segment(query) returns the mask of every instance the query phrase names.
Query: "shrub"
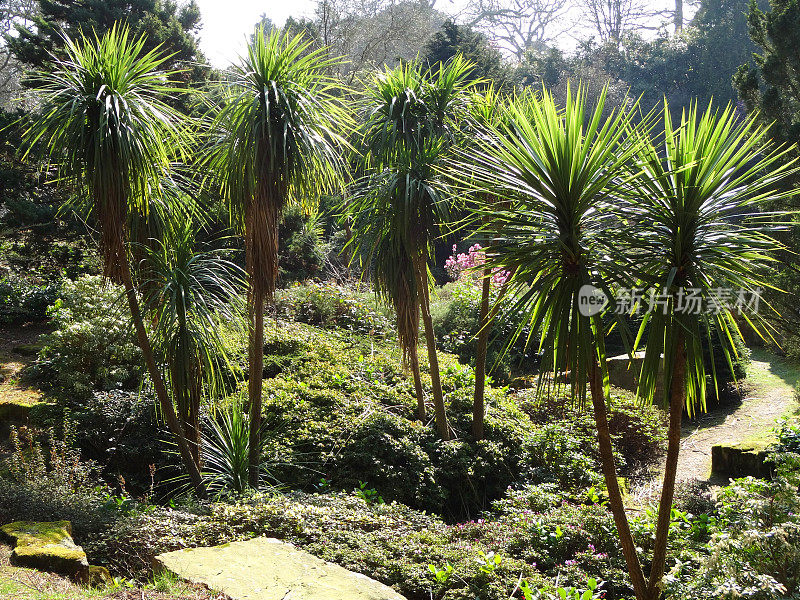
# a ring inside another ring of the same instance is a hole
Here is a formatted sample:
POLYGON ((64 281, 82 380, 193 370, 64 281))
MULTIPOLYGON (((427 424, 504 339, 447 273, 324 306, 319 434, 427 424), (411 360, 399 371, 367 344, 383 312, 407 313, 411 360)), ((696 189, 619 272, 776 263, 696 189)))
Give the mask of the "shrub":
POLYGON ((7 478, 0 478, 0 524, 21 520, 47 521, 68 520, 72 522, 74 536, 80 541, 98 534, 111 524, 115 516, 108 508, 109 490, 103 486, 98 478, 98 466, 90 461, 84 461, 71 442, 71 430, 68 426, 65 439, 56 439, 51 429, 47 435, 47 445, 43 445, 36 435, 29 429, 11 430, 11 437, 14 450, 7 461, 8 471, 7 478))
POLYGON ((366 297, 369 293, 358 293, 347 287, 330 283, 304 282, 276 292, 275 304, 278 314, 285 318, 325 328, 340 328, 366 335, 372 334, 385 337, 391 332, 392 326, 386 315, 375 309, 366 297))
POLYGON ((535 589, 554 590, 557 575, 562 585, 584 585, 587 569, 601 569, 612 574, 610 590, 628 589, 617 580, 625 575, 617 568, 621 560, 616 550, 610 557, 605 554, 606 545, 613 547, 613 522, 604 507, 566 505, 548 515, 505 514, 496 522, 482 521, 450 526, 435 517, 396 503, 369 503, 351 493, 306 494, 297 492, 284 495, 257 495, 230 504, 214 503, 204 512, 196 514, 161 509, 139 513, 122 521, 88 546, 93 556, 131 576, 147 577, 154 554, 187 547, 220 544, 264 535, 286 540, 318 556, 391 585, 410 600, 429 600, 432 595, 457 600, 507 600, 521 576, 535 589), (439 571, 451 565, 453 576, 439 582, 429 566, 439 571), (542 558, 542 566, 531 564, 530 557, 542 558))
MULTIPOLYGON (((771 481, 749 478, 739 479, 718 491, 716 507, 711 514, 683 515, 676 524, 672 546, 679 556, 666 578, 666 590, 671 596, 696 600, 707 598, 753 598, 759 600, 797 597, 800 592, 800 454, 790 453, 774 453, 773 458, 777 465, 775 478, 771 481)), ((708 508, 704 502, 699 508, 708 508)))
MULTIPOLYGON (((479 309, 481 289, 471 278, 463 278, 456 282, 448 284, 439 289, 431 307, 431 311, 437 343, 443 350, 457 355, 463 364, 474 365, 477 340, 476 336, 479 330, 479 309)), ((507 348, 508 341, 514 337, 520 324, 520 316, 512 307, 513 301, 507 297, 501 303, 501 307, 492 326, 487 351, 487 370, 494 380, 504 383, 509 382, 517 373, 533 373, 540 359, 533 349, 526 346, 529 331, 525 327, 512 346, 507 348)), ((491 302, 495 301, 498 289, 494 287, 491 302)))
POLYGON ((302 207, 295 204, 288 207, 284 210, 279 228, 279 274, 280 280, 283 285, 314 278, 320 275, 325 264, 327 249, 322 241, 322 232, 318 222, 318 215, 315 213, 311 215, 304 214, 302 207))
POLYGON ((123 298, 121 288, 107 283, 99 276, 85 276, 77 280, 64 282, 58 298, 50 309, 55 331, 40 338, 42 346, 32 374, 43 389, 61 400, 88 400, 94 392, 116 389, 133 389, 141 382, 141 352, 133 343, 129 312, 123 298))
POLYGON ((16 276, 10 276, 0 279, 0 325, 20 325, 27 322, 43 320, 47 315, 47 309, 57 298, 59 286, 53 283, 43 284, 37 284, 16 276))
MULTIPOLYGON (((636 399, 634 395, 624 391, 615 389, 608 410, 609 427, 618 457, 620 474, 626 477, 647 475, 647 470, 662 454, 666 437, 666 425, 663 412, 651 404, 644 405, 636 399)), ((569 430, 571 437, 580 442, 575 451, 596 458, 596 426, 590 411, 577 406, 571 396, 559 391, 540 395, 533 389, 517 391, 516 398, 521 409, 538 425, 559 424, 569 430)))
POLYGON ((41 406, 32 411, 30 418, 34 425, 58 429, 64 420, 74 423, 74 443, 86 458, 97 462, 102 468, 102 475, 106 481, 116 483, 122 479, 130 493, 143 494, 152 487, 151 467, 155 467, 160 479, 169 476, 161 471, 175 462, 170 455, 165 454, 167 434, 162 431, 152 398, 145 394, 119 390, 106 392, 96 392, 87 400, 41 406))

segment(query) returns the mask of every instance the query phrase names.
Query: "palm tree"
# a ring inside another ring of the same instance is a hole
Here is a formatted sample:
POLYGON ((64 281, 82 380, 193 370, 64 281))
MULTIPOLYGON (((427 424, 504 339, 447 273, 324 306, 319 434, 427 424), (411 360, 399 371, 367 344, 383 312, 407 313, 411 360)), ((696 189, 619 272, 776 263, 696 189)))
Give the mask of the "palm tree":
POLYGON ((426 71, 418 64, 409 63, 379 74, 367 91, 366 107, 367 121, 363 144, 367 174, 360 183, 360 190, 347 208, 357 234, 352 243, 371 259, 375 289, 391 302, 397 315, 398 336, 405 360, 410 364, 413 375, 420 419, 425 420, 425 407, 417 354, 419 318, 423 321, 432 387, 436 426, 442 440, 450 437, 440 378, 435 338, 430 310, 430 264, 434 242, 442 233, 444 224, 449 222, 454 193, 439 177, 437 169, 459 135, 460 123, 473 82, 468 81, 471 64, 458 56, 447 63, 426 71))
MULTIPOLYGON (((481 277, 481 296, 479 306, 479 321, 476 344, 475 381, 473 404, 472 432, 474 439, 479 440, 484 438, 486 364, 489 336, 492 323, 499 309, 501 300, 507 290, 505 285, 490 311, 490 297, 493 272, 489 264, 484 260, 481 277)), ((489 86, 486 90, 474 97, 470 105, 469 119, 476 132, 489 127, 499 127, 502 122, 505 108, 502 99, 493 87, 489 86)), ((481 204, 490 204, 495 198, 489 193, 481 199, 481 204)), ((479 144, 480 135, 476 140, 479 144)))
MULTIPOLYGON (((670 519, 680 445, 682 412, 705 408, 707 374, 703 363, 704 347, 713 352, 710 341, 716 335, 729 366, 737 351, 733 340, 741 335, 733 312, 741 290, 748 302, 760 289, 771 288, 769 267, 781 246, 765 232, 775 228, 777 215, 759 214, 764 203, 789 195, 780 188, 786 177, 797 169, 789 162, 781 162, 787 150, 770 148, 767 128, 756 125, 756 115, 740 120, 731 106, 720 112, 709 106, 701 115, 695 104, 683 116, 681 125, 676 129, 665 104, 663 144, 659 150, 649 139, 640 148, 637 181, 642 201, 630 206, 631 223, 636 225, 630 235, 645 284, 661 296, 667 310, 653 310, 645 315, 639 337, 649 324, 639 394, 652 401, 663 357, 664 390, 670 417, 667 456, 659 508, 653 558, 646 598, 657 600, 665 567, 670 519), (688 290, 713 312, 697 311, 685 301, 688 290), (734 293, 727 306, 721 293, 734 293)), ((763 315, 738 311, 740 317, 762 332, 763 315)), ((710 374, 716 387, 716 373, 710 374)))
POLYGON ((612 210, 629 191, 621 172, 634 155, 637 145, 627 142, 627 134, 642 126, 634 124, 635 106, 613 110, 604 118, 606 91, 601 94, 594 111, 586 112, 586 91, 567 89, 566 107, 558 108, 551 94, 544 89, 540 97, 528 93, 509 106, 506 122, 486 129, 483 136, 484 150, 463 153, 459 171, 476 183, 475 196, 479 202, 491 194, 500 201, 477 206, 479 211, 491 220, 491 230, 497 242, 488 249, 486 263, 489 268, 501 268, 514 274, 508 283, 513 309, 525 315, 518 329, 517 336, 526 325, 539 336, 538 345, 543 354, 541 372, 551 374, 552 379, 568 377, 575 397, 582 406, 589 389, 597 431, 601 465, 619 537, 637 597, 643 597, 646 585, 624 508, 617 476, 608 422, 606 397, 608 392, 601 316, 582 312, 579 301, 589 285, 602 289, 626 279, 625 269, 615 257, 620 238, 612 210))
POLYGON ((145 313, 153 316, 155 345, 165 364, 169 365, 168 379, 177 411, 198 469, 202 470, 200 418, 201 401, 206 388, 213 397, 229 391, 225 374, 230 371, 224 339, 220 336, 220 323, 237 322, 241 314, 238 310, 238 283, 244 281, 238 266, 220 257, 212 250, 197 250, 195 239, 195 224, 189 216, 169 225, 165 239, 155 240, 143 248, 146 277, 141 286, 145 313))
POLYGON ((288 202, 312 200, 329 189, 343 184, 344 165, 340 151, 349 146, 339 133, 346 128, 349 118, 340 100, 341 85, 326 73, 339 61, 329 58, 327 49, 315 49, 299 35, 293 38, 280 31, 265 32, 258 28, 248 47, 247 54, 233 70, 224 101, 211 126, 212 137, 205 164, 218 179, 235 224, 244 234, 248 285, 250 455, 250 484, 258 485, 263 360, 264 304, 272 300, 278 275, 278 227, 282 211, 288 202))
POLYGON ((178 445, 182 460, 198 495, 204 495, 201 477, 157 365, 142 317, 127 255, 128 219, 136 214, 146 217, 151 200, 160 196, 162 178, 173 158, 181 156, 185 143, 185 131, 180 125, 180 116, 163 99, 177 90, 168 83, 171 73, 160 70, 166 59, 156 51, 144 52, 145 38, 132 39, 127 28, 115 26, 101 37, 83 38, 77 42, 65 37, 66 59, 57 61, 54 72, 41 75, 42 114, 24 134, 30 150, 41 144, 58 168, 60 177, 81 191, 99 230, 105 277, 124 286, 138 341, 163 414, 178 445))

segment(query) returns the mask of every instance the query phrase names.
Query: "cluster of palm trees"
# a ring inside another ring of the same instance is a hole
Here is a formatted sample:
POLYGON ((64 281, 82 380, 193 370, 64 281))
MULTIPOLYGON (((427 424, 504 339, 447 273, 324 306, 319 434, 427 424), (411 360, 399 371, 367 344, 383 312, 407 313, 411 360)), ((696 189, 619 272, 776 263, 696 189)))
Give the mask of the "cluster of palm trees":
POLYGON ((336 59, 295 37, 257 31, 245 56, 222 85, 221 100, 201 123, 190 123, 165 101, 173 91, 160 57, 119 27, 100 37, 67 42, 67 58, 43 78, 42 115, 27 133, 30 146, 46 148, 63 177, 82 191, 95 215, 107 277, 123 285, 158 402, 198 495, 206 494, 198 455, 198 377, 219 372, 204 340, 236 294, 232 265, 191 249, 191 201, 174 202, 176 163, 199 165, 201 183, 227 201, 233 225, 245 240, 249 346, 249 485, 258 486, 265 305, 271 300, 277 280, 278 228, 282 210, 289 202, 311 202, 323 192, 343 193, 343 215, 354 232, 350 243, 380 295, 395 308, 399 343, 413 376, 419 419, 428 419, 418 351, 421 318, 425 336, 436 429, 444 441, 452 436, 439 374, 430 307, 434 242, 457 226, 479 231, 486 243, 472 434, 477 440, 484 435, 485 348, 496 309, 490 302, 489 276, 497 268, 511 273, 499 295, 511 298, 543 355, 542 372, 567 377, 578 405, 591 398, 608 497, 637 599, 658 599, 664 570, 683 411, 704 405, 707 379, 702 353, 715 334, 730 362, 742 320, 757 328, 762 315, 736 314, 726 306, 713 313, 682 312, 679 297, 689 287, 708 299, 718 287, 755 292, 769 285, 769 266, 777 246, 767 233, 776 220, 760 214, 759 203, 782 195, 781 182, 794 168, 780 160, 784 150, 771 148, 766 129, 728 109, 689 110, 675 127, 666 108, 657 116, 643 115, 635 101, 609 108, 604 93, 590 110, 584 89, 568 90, 562 106, 546 90, 505 98, 470 76, 471 65, 460 57, 430 68, 408 63, 373 76, 358 96, 359 121, 346 103, 353 98, 330 74, 336 59), (668 453, 653 553, 647 576, 625 515, 606 414, 610 400, 604 343, 610 319, 578 309, 586 285, 602 290, 612 299, 607 313, 615 313, 614 293, 638 285, 664 294, 663 310, 647 314, 638 335, 631 335, 630 349, 646 344, 639 395, 652 402, 660 368, 670 415, 668 453), (131 275, 132 236, 172 213, 171 235, 145 245, 143 266, 131 275), (140 306, 140 295, 160 344, 180 358, 161 371, 140 306))

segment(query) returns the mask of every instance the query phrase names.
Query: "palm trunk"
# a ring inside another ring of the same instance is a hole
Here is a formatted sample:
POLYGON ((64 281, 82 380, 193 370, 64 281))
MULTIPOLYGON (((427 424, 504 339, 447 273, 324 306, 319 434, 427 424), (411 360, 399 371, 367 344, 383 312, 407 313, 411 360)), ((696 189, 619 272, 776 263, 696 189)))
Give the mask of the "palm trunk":
POLYGON ((427 420, 427 416, 425 402, 424 393, 421 380, 418 352, 417 346, 413 345, 409 350, 409 359, 410 367, 412 372, 415 391, 417 398, 417 417, 423 424, 427 420))
POLYGON ((664 573, 672 508, 680 447, 682 415, 686 400, 686 358, 684 333, 679 324, 677 332, 677 346, 670 387, 670 419, 666 462, 658 515, 653 557, 647 592, 648 600, 658 600, 661 594, 660 584, 664 573))
POLYGON ((600 367, 595 359, 590 368, 590 389, 597 432, 601 464, 609 497, 609 502, 634 590, 637 599, 642 600, 646 598, 646 585, 643 571, 641 567, 625 510, 619 486, 607 416, 607 410, 600 367))
POLYGON ((417 258, 415 262, 420 289, 420 307, 424 326, 432 387, 436 426, 442 440, 450 440, 450 435, 440 378, 435 336, 430 313, 430 307, 429 292, 426 266, 422 258, 417 258))
POLYGON ((199 469, 202 470, 202 443, 199 419, 202 394, 202 369, 197 360, 193 359, 189 382, 188 407, 186 434, 191 446, 192 452, 199 469))
POLYGON ((475 385, 473 405, 472 433, 475 440, 480 440, 484 438, 485 390, 486 364, 489 332, 489 304, 491 268, 485 267, 483 271, 482 289, 479 313, 479 328, 476 352, 475 377, 475 385))
POLYGON ((264 338, 264 290, 256 283, 253 290, 252 320, 249 325, 249 378, 248 383, 250 420, 249 443, 249 485, 254 488, 258 488, 260 475, 261 421, 263 376, 264 338))
POLYGON ((119 261, 119 274, 125 289, 126 295, 137 336, 138 344, 143 354, 147 368, 151 378, 161 410, 167 422, 168 427, 175 437, 183 463, 187 470, 193 487, 200 498, 206 498, 206 493, 201 474, 195 462, 190 448, 169 396, 162 376, 156 365, 154 354, 147 335, 133 283, 128 263, 124 256, 124 245, 119 254, 123 259, 119 261))
POLYGON ((516 271, 516 267, 507 274, 507 278, 500 290, 497 298, 490 312, 488 308, 490 292, 490 285, 487 285, 490 269, 484 269, 484 281, 482 292, 480 311, 480 320, 481 326, 477 343, 475 375, 476 379, 473 409, 473 436, 477 439, 482 439, 484 434, 485 407, 484 402, 486 363, 486 358, 488 346, 489 326, 493 321, 499 311, 502 301, 508 290, 510 281, 516 271), (476 426, 478 420, 480 424, 476 426))

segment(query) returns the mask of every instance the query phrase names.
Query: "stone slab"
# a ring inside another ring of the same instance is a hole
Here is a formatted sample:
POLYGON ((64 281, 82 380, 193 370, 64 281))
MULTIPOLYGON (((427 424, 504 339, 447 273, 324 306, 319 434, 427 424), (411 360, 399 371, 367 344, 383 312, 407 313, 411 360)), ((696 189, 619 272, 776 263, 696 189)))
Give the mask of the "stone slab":
POLYGON ((340 566, 322 560, 289 544, 273 538, 260 537, 246 541, 229 543, 221 546, 186 549, 162 554, 156 557, 156 568, 166 569, 183 579, 226 594, 235 600, 407 600, 391 588, 366 576, 349 571, 340 566))

